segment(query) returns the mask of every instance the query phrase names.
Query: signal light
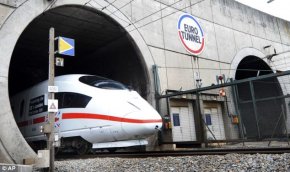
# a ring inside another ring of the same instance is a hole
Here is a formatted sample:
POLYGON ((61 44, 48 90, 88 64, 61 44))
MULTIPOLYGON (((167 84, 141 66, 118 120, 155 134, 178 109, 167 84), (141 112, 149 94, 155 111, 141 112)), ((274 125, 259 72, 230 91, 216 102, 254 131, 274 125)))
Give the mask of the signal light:
POLYGON ((225 97, 226 95, 225 90, 224 89, 220 89, 219 92, 219 96, 221 96, 225 97))

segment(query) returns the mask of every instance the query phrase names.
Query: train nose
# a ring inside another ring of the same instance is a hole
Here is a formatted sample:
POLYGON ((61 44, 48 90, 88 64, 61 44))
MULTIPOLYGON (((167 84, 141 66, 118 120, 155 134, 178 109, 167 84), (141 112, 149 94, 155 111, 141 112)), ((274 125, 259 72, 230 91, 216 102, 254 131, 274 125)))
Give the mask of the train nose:
POLYGON ((148 132, 148 136, 150 134, 152 134, 160 130, 161 130, 162 126, 162 120, 160 116, 158 115, 157 119, 156 117, 153 119, 149 119, 140 125, 141 129, 142 127, 143 133, 144 134, 146 135, 148 132))
POLYGON ((162 119, 160 115, 157 112, 153 114, 148 114, 137 112, 136 113, 132 113, 125 116, 125 119, 127 119, 127 121, 123 121, 122 123, 122 127, 125 132, 136 137, 140 137, 154 134, 156 132, 162 128, 162 119))

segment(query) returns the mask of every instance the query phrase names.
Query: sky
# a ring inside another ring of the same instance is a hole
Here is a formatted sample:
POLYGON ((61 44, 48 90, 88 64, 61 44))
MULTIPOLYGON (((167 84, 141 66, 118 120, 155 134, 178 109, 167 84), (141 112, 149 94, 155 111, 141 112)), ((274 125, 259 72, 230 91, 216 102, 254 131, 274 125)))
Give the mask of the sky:
POLYGON ((264 12, 280 18, 290 21, 290 0, 275 0, 270 3, 266 3, 270 0, 235 0, 246 5, 264 12))

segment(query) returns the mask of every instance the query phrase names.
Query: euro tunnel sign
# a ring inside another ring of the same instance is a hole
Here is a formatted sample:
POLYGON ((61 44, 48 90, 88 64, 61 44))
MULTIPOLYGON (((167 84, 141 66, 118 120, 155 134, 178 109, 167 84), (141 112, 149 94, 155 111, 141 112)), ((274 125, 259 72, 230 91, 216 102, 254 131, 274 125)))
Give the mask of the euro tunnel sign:
POLYGON ((75 43, 74 39, 67 38, 63 37, 59 37, 58 42, 58 53, 63 55, 74 56, 75 56, 75 43))

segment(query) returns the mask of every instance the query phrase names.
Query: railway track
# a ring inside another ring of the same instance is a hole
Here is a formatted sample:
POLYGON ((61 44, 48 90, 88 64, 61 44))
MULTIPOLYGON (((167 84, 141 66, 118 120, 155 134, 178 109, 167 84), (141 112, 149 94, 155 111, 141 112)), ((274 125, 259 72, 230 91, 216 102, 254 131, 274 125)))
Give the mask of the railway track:
POLYGON ((64 160, 75 159, 86 159, 95 158, 106 157, 133 158, 141 158, 154 157, 175 156, 184 156, 205 155, 224 155, 232 153, 245 154, 277 154, 290 153, 290 147, 276 147, 274 148, 222 148, 198 149, 194 150, 178 151, 158 151, 136 152, 117 152, 113 153, 105 152, 98 152, 94 154, 81 155, 64 154, 58 155, 56 156, 56 160, 60 161, 64 160))

